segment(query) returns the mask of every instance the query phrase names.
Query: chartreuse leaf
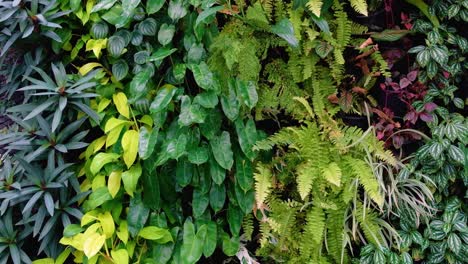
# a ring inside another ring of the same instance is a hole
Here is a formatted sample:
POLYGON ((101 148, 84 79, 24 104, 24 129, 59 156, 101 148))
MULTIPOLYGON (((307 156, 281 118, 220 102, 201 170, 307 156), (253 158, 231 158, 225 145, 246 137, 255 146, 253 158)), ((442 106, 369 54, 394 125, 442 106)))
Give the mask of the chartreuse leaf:
POLYGON ((119 239, 125 243, 126 244, 127 244, 129 235, 128 228, 128 226, 127 221, 123 220, 122 220, 119 225, 119 227, 116 233, 119 239))
POLYGON ((112 130, 121 125, 131 125, 132 123, 132 122, 111 117, 106 123, 106 124, 104 128, 104 132, 107 133, 112 130))
POLYGON ((98 220, 100 221, 103 232, 106 237, 107 238, 111 238, 115 231, 115 224, 111 214, 107 211, 103 213, 98 215, 98 220))
POLYGON ((32 264, 55 264, 55 262, 53 258, 45 258, 43 259, 39 259, 32 262, 32 264))
POLYGON ((96 174, 100 171, 103 166, 109 163, 116 161, 120 156, 119 154, 113 153, 98 153, 93 159, 90 166, 90 170, 92 174, 96 174))
POLYGON ((121 92, 118 93, 113 95, 113 101, 116 107, 118 112, 123 116, 127 118, 131 118, 130 117, 128 102, 127 98, 125 94, 121 92))
POLYGON ((119 249, 117 250, 111 250, 111 256, 115 264, 128 264, 129 262, 129 257, 128 253, 126 249, 119 249))
POLYGON ((110 194, 114 199, 120 189, 121 183, 121 178, 122 172, 120 171, 114 171, 109 175, 108 184, 108 189, 110 194))
POLYGON ((97 58, 99 58, 101 54, 101 50, 105 48, 106 48, 108 39, 106 38, 102 39, 91 39, 87 41, 86 46, 86 51, 88 51, 92 50, 94 54, 97 58))
POLYGON ((231 239, 227 233, 223 232, 222 237, 222 249, 224 253, 228 256, 233 256, 238 252, 240 245, 240 241, 239 237, 233 236, 231 239))
POLYGON ((102 67, 102 64, 94 62, 90 62, 92 63, 88 63, 79 68, 79 71, 80 75, 84 76, 88 73, 93 69, 97 67, 102 67))
POLYGON ((85 255, 89 258, 93 257, 94 256, 100 251, 104 244, 106 239, 105 235, 102 235, 98 233, 93 233, 86 239, 83 245, 83 250, 85 255))
POLYGON ((125 191, 131 196, 133 197, 133 194, 136 190, 137 184, 140 177, 142 173, 142 169, 139 163, 138 163, 134 165, 127 171, 123 172, 121 176, 124 186, 125 191))
POLYGON ((230 135, 228 131, 223 131, 220 136, 214 137, 210 142, 211 148, 215 159, 221 167, 227 170, 231 169, 234 162, 233 157, 233 153, 231 147, 230 135))
POLYGON ((134 163, 136 159, 138 151, 139 141, 139 134, 137 131, 133 130, 129 130, 124 133, 122 139, 123 157, 124 161, 127 166, 127 168, 130 168, 134 163))
POLYGON ((169 230, 162 228, 161 228, 154 226, 147 226, 149 227, 145 227, 139 231, 138 236, 139 236, 148 240, 155 240, 159 243, 164 244, 164 243, 173 242, 173 239, 169 230))

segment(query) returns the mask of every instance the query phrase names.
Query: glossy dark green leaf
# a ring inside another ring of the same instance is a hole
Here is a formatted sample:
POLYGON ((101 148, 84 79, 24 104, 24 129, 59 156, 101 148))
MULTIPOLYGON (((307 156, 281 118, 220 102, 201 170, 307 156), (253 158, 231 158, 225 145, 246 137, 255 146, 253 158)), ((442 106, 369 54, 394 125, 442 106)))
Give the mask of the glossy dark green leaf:
POLYGON ((250 190, 246 191, 242 190, 238 184, 236 184, 235 187, 236 200, 239 207, 244 213, 245 214, 252 212, 254 203, 255 203, 255 193, 253 188, 250 190))
POLYGON ((453 252, 456 254, 458 254, 462 246, 462 242, 458 235, 456 233, 452 233, 448 236, 447 240, 448 248, 453 252))
POLYGON ((120 36, 113 36, 109 38, 107 42, 107 50, 112 57, 119 57, 122 53, 125 47, 125 40, 120 36))
POLYGON ((151 171, 147 168, 152 166, 145 166, 145 164, 152 161, 144 161, 144 167, 142 178, 143 182, 143 191, 142 193, 144 205, 149 208, 153 210, 159 210, 160 208, 161 197, 160 196, 160 188, 159 183, 158 176, 155 170, 153 168, 151 171))
POLYGON ((185 95, 180 98, 181 102, 181 111, 180 113, 178 122, 180 126, 189 126, 195 123, 203 123, 205 119, 206 115, 206 111, 198 104, 196 102, 192 103, 190 97, 186 95, 185 95))
POLYGON ((224 206, 225 201, 226 197, 226 192, 225 185, 223 184, 217 185, 219 184, 213 183, 211 187, 209 195, 210 197, 210 205, 214 212, 216 213, 220 211, 224 206))
POLYGON ((139 138, 138 153, 141 159, 145 160, 149 158, 152 154, 155 148, 157 141, 159 133, 159 129, 156 127, 151 130, 153 131, 148 131, 148 129, 144 126, 140 128, 139 138))
POLYGON ((207 257, 211 256, 214 252, 216 248, 217 242, 217 226, 215 222, 211 221, 206 224, 207 228, 207 232, 206 237, 204 242, 203 253, 204 256, 207 257))
POLYGON ((245 159, 240 156, 242 155, 236 155, 236 170, 235 175, 236 181, 244 192, 246 192, 252 189, 253 187, 253 170, 251 161, 245 159))
POLYGON ((223 131, 220 136, 214 137, 210 142, 211 148, 215 159, 221 167, 229 171, 232 167, 234 162, 232 149, 231 148, 231 143, 230 136, 229 132, 225 131, 223 131))
MULTIPOLYGON (((103 10, 107 10, 111 8, 117 1, 118 0, 102 0, 92 7, 91 13, 96 12, 103 10)), ((77 2, 78 2, 78 5, 80 1, 74 1, 77 2)), ((77 6, 74 10, 76 10, 77 6)))
POLYGON ((150 109, 151 113, 155 113, 161 111, 167 107, 172 100, 172 99, 177 92, 177 88, 176 88, 172 86, 167 86, 160 89, 160 90, 151 104, 150 109))
POLYGON ((215 108, 218 103, 218 97, 215 91, 207 91, 200 93, 194 98, 194 102, 195 102, 206 108, 215 108))
POLYGON ((237 206, 236 206, 231 203, 229 203, 227 215, 228 222, 229 224, 229 228, 231 232, 234 236, 238 236, 239 234, 243 218, 243 213, 241 209, 237 206))
POLYGON ((225 8, 223 7, 225 6, 215 6, 217 7, 213 7, 203 10, 198 16, 195 23, 195 27, 196 27, 201 23, 205 23, 208 19, 219 11, 225 8))
POLYGON ((174 52, 178 50, 176 48, 170 49, 166 47, 165 47, 158 49, 155 53, 154 52, 148 60, 151 61, 156 61, 154 62, 160 61, 174 53, 174 52))
POLYGON ((242 81, 238 79, 236 82, 236 91, 243 103, 245 105, 250 109, 251 109, 257 104, 258 100, 257 88, 254 82, 250 81, 248 82, 242 81))
POLYGON ((271 32, 277 35, 287 41, 290 46, 297 47, 299 43, 299 42, 295 36, 293 26, 291 22, 288 19, 284 18, 271 28, 271 32))
POLYGON ((139 193, 132 198, 130 199, 130 203, 129 210, 127 216, 128 231, 134 238, 138 233, 144 226, 148 218, 150 210, 144 204, 139 193))
POLYGON ((238 236, 233 236, 231 239, 228 234, 224 233, 223 232, 222 239, 222 247, 223 253, 227 255, 228 256, 234 256, 238 252, 240 245, 240 240, 238 236))
POLYGON ((169 2, 168 13, 169 17, 174 21, 176 21, 184 17, 187 13, 187 8, 182 0, 172 0, 169 2))
POLYGON ((222 124, 221 115, 220 111, 218 109, 214 109, 209 111, 208 112, 204 122, 199 125, 201 133, 203 136, 210 140, 217 134, 219 133, 222 124))
POLYGON ((235 81, 230 79, 229 84, 229 95, 227 96, 223 95, 221 98, 221 103, 224 114, 232 121, 234 121, 238 118, 239 114, 240 106, 239 102, 235 93, 235 81))
POLYGON ((162 24, 160 28, 158 34, 158 40, 161 45, 165 46, 169 44, 172 40, 174 36, 175 32, 175 27, 174 25, 162 24))
POLYGON ((132 96, 132 99, 137 100, 137 99, 145 96, 146 94, 145 93, 147 88, 147 84, 150 78, 151 74, 150 70, 144 70, 140 72, 135 76, 134 76, 130 84, 130 92, 132 96))
POLYGON ((112 73, 116 79, 117 80, 119 81, 123 79, 127 76, 129 69, 129 67, 125 60, 121 59, 120 59, 112 65, 112 73))
POLYGON ((217 184, 222 184, 225 178, 226 174, 226 173, 225 169, 220 166, 214 158, 215 157, 210 157, 209 162, 209 169, 212 180, 217 184))
POLYGON ((179 185, 183 187, 189 185, 192 179, 194 172, 194 165, 184 159, 182 159, 177 162, 176 173, 176 180, 179 185))
POLYGON ((165 0, 148 0, 146 4, 146 12, 149 14, 153 14, 159 11, 163 6, 165 2, 165 0))
POLYGON ((200 64, 192 64, 190 65, 190 69, 192 70, 196 83, 202 88, 206 90, 217 90, 217 89, 214 78, 215 78, 213 73, 205 62, 201 62, 200 64))
POLYGON ((184 222, 183 237, 183 242, 180 254, 181 254, 181 259, 183 264, 191 264, 195 263, 199 260, 203 253, 203 246, 207 231, 206 224, 200 227, 197 233, 195 233, 195 227, 189 218, 184 222))
POLYGON ((204 146, 199 146, 201 147, 196 147, 188 151, 188 160, 192 163, 198 165, 200 165, 208 161, 209 155, 209 151, 208 147, 204 146))
POLYGON ((196 188, 193 193, 192 205, 193 213, 194 217, 198 218, 199 217, 203 214, 208 207, 209 203, 209 196, 207 193, 203 193, 200 189, 196 188))
POLYGON ((244 154, 251 160, 253 160, 256 156, 255 152, 253 151, 253 147, 255 144, 257 140, 257 132, 254 121, 251 119, 247 120, 245 127, 243 121, 239 119, 238 118, 235 122, 236 131, 238 135, 239 144, 244 154))

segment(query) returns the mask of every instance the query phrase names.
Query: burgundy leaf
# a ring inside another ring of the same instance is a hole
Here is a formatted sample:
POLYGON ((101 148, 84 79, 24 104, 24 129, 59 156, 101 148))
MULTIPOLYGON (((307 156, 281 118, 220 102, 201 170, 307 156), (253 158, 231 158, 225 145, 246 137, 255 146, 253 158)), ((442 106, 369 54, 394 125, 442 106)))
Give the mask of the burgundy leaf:
POLYGON ((431 112, 435 110, 437 107, 437 105, 435 103, 431 102, 427 103, 426 103, 424 107, 427 112, 431 112))
POLYGON ((412 71, 407 74, 407 78, 412 82, 414 82, 416 79, 418 72, 419 71, 415 70, 413 71, 412 71))
POLYGON ((401 80, 400 78, 400 87, 403 89, 409 86, 410 84, 411 86, 411 82, 410 80, 406 78, 402 78, 401 80))
POLYGON ((420 114, 421 121, 422 119, 425 122, 432 122, 433 120, 433 116, 431 114, 423 112, 423 113, 420 114))

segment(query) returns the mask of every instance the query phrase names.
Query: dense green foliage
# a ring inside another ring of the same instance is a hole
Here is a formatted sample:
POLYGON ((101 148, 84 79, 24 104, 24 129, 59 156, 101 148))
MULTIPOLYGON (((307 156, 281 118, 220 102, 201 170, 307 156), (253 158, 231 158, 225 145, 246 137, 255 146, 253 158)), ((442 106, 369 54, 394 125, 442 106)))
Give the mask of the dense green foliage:
POLYGON ((387 23, 387 28, 363 23, 363 18, 376 16, 376 10, 385 10, 386 20, 392 11, 391 1, 291 0, 224 1, 206 0, 27 0, 0 2, 0 97, 7 99, 0 104, 0 117, 12 121, 0 129, 0 263, 217 263, 233 261, 247 263, 463 263, 468 253, 467 200, 467 121, 464 115, 466 95, 460 86, 466 79, 468 43, 462 29, 468 19, 468 1, 403 1, 411 16, 401 13, 403 29, 387 23), (389 89, 406 105, 401 112, 386 105, 389 89), (400 73, 402 54, 413 64, 400 73), (380 97, 379 88, 386 92, 384 106, 380 97), (350 124, 349 118, 360 118, 361 124, 350 124), (418 150, 406 151, 410 142, 418 150))

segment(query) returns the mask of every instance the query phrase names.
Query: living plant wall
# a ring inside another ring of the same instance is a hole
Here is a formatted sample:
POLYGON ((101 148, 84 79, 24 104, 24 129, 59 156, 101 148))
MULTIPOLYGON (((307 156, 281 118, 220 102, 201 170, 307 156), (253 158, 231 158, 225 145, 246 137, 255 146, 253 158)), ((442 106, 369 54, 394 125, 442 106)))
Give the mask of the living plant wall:
POLYGON ((13 0, 0 3, 0 263, 118 263, 240 263, 245 264, 268 263, 405 263, 465 263, 468 256, 467 193, 468 123, 466 119, 467 42, 468 1, 464 0, 368 0, 251 0, 218 1, 214 0, 13 0))

